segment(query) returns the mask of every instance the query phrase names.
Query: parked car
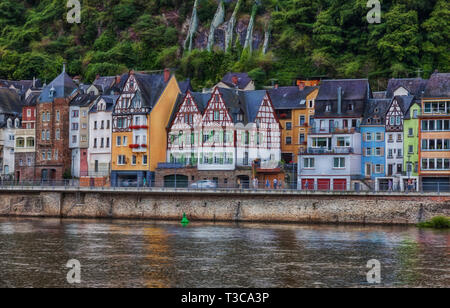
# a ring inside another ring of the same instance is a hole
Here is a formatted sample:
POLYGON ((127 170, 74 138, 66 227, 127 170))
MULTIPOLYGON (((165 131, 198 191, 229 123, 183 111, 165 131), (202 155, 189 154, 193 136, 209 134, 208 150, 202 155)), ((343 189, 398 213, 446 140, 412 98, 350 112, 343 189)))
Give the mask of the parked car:
POLYGON ((139 186, 137 184, 137 180, 129 179, 125 180, 124 180, 121 185, 123 187, 135 187, 139 186))
POLYGON ((217 184, 215 181, 207 180, 201 180, 191 184, 190 186, 191 188, 204 189, 212 189, 217 188, 217 184))

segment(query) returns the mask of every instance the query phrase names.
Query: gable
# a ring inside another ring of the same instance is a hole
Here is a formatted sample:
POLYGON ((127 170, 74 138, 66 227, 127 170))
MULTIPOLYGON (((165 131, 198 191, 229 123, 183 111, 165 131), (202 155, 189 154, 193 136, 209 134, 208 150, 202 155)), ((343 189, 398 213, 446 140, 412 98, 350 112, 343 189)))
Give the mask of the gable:
POLYGON ((279 125, 279 123, 275 114, 275 111, 273 106, 267 93, 264 97, 256 117, 256 122, 262 126, 263 127, 269 127, 273 125, 274 124, 279 125))
POLYGON ((409 91, 405 88, 401 86, 399 87, 394 91, 393 96, 407 96, 409 95, 409 91))
POLYGON ((232 120, 229 114, 222 96, 217 88, 215 88, 208 103, 203 116, 202 121, 204 125, 209 125, 213 124, 221 126, 232 126, 232 120))

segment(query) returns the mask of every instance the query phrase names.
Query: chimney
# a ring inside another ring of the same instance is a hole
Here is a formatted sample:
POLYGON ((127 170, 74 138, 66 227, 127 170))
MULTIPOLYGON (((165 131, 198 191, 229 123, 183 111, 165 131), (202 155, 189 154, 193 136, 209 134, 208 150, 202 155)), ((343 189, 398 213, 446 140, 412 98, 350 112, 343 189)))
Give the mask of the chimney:
POLYGON ((304 90, 305 86, 304 82, 300 82, 299 85, 299 90, 302 91, 304 90))
POLYGON ((341 114, 342 108, 342 88, 340 87, 339 86, 337 90, 338 100, 337 113, 340 114, 341 114))
POLYGON ((169 81, 170 77, 171 74, 170 69, 166 68, 165 70, 164 68, 164 82, 167 83, 169 81))
POLYGON ((65 73, 66 71, 66 62, 63 62, 63 71, 61 72, 65 73))
POLYGON ((236 87, 238 84, 238 77, 236 76, 232 76, 232 82, 236 87))

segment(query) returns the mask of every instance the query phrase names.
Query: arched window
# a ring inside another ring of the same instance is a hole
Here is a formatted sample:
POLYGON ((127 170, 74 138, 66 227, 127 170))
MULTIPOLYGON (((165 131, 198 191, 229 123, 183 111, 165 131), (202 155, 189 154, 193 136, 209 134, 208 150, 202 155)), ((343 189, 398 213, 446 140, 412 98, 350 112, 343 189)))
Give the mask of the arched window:
POLYGON ((24 148, 25 144, 25 142, 24 138, 22 138, 20 137, 16 139, 16 147, 19 148, 24 148))

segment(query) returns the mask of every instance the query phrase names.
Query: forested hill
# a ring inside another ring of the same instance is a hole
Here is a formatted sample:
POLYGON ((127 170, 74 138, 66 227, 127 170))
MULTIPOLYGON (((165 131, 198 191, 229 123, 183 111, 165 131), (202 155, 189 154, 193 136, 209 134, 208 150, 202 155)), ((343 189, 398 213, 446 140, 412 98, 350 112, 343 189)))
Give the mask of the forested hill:
POLYGON ((63 61, 68 61, 68 71, 72 76, 80 75, 86 83, 92 81, 96 74, 113 75, 131 68, 138 70, 155 70, 167 67, 176 68, 179 78, 191 78, 195 88, 210 86, 228 71, 247 71, 256 81, 258 86, 269 85, 275 78, 281 84, 291 84, 294 78, 302 76, 326 76, 336 78, 352 78, 369 77, 374 85, 389 77, 415 77, 420 69, 423 77, 427 77, 436 69, 442 72, 450 72, 449 33, 450 5, 448 0, 381 0, 382 19, 380 24, 368 24, 366 17, 368 10, 366 0, 231 0, 81 0, 81 24, 69 24, 66 20, 66 0, 0 0, 0 79, 29 79, 35 76, 48 81, 60 72, 63 61), (211 31, 215 39, 211 47, 208 43, 211 31), (186 39, 192 30, 192 44, 186 39), (232 42, 228 43, 229 33, 233 34, 232 42))

